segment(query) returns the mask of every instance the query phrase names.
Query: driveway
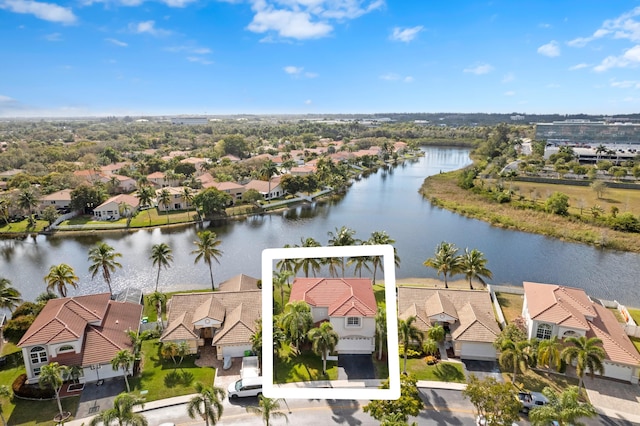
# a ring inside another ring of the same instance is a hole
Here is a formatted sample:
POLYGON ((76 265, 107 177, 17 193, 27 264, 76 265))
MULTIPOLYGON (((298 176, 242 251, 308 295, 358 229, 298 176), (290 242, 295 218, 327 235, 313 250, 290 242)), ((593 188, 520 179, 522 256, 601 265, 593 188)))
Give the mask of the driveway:
POLYGON ((338 355, 338 380, 352 380, 375 379, 375 372, 371 355, 338 355))
POLYGON ((584 385, 586 389, 591 403, 601 412, 612 418, 623 419, 633 422, 640 422, 640 388, 638 385, 600 378, 591 378, 587 375, 584 380, 584 385))
POLYGON ((465 367, 466 373, 473 374, 481 380, 487 377, 493 377, 499 382, 504 382, 499 367, 496 361, 489 361, 467 360, 461 360, 465 367))
POLYGON ((81 394, 80 401, 75 418, 82 418, 95 415, 104 410, 112 408, 115 397, 119 394, 126 391, 124 380, 121 376, 118 378, 104 380, 103 384, 98 386, 95 382, 85 384, 84 388, 81 394))

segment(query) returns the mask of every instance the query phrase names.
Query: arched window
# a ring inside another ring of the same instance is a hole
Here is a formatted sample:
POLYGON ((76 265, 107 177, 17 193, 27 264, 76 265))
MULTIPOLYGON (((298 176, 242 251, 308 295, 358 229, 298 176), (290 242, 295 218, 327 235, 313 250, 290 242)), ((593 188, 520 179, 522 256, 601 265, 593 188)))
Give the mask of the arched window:
POLYGON ((537 326, 536 336, 537 338, 547 340, 551 339, 552 330, 552 326, 548 324, 541 324, 537 326))
POLYGON ((572 330, 568 330, 563 333, 563 338, 570 337, 577 337, 579 336, 578 333, 572 330))
POLYGON ((45 348, 41 346, 36 346, 31 349, 30 354, 32 364, 46 363, 48 359, 47 357, 47 353, 45 348))
POLYGON ((60 347, 59 346, 58 351, 57 349, 58 353, 69 352, 74 350, 74 347, 71 345, 64 345, 60 347))

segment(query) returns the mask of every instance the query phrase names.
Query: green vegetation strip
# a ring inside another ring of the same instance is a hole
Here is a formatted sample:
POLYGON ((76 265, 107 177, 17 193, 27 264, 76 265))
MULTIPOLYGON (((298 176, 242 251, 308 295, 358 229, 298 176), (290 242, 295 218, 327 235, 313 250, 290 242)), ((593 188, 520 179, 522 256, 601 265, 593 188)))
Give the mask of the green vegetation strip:
MULTIPOLYGON (((428 365, 424 359, 425 358, 411 358, 407 360, 407 373, 413 375, 417 380, 436 381, 448 382, 465 383, 466 379, 463 370, 462 363, 441 361, 434 365, 428 365)), ((400 363, 400 368, 403 368, 404 359, 401 356, 400 363)))
POLYGON ((336 380, 338 376, 337 362, 333 361, 327 361, 327 375, 322 375, 322 359, 317 355, 311 352, 303 352, 299 355, 289 360, 274 360, 274 383, 286 383, 306 381, 331 380, 336 380))

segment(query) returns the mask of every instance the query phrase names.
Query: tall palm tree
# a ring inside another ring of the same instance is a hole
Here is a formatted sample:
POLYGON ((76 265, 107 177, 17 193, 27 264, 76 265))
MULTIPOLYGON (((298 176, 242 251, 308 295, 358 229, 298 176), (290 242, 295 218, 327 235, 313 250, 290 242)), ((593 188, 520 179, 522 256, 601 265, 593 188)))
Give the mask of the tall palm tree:
POLYGON ((185 208, 186 207, 188 215, 188 220, 190 220, 190 214, 189 210, 192 205, 194 197, 191 187, 185 186, 184 185, 182 193, 182 197, 186 204, 185 208))
POLYGON ((443 241, 436 248, 434 257, 429 258, 424 262, 424 266, 430 267, 436 269, 438 277, 442 273, 444 276, 445 288, 448 288, 447 276, 458 273, 460 270, 461 258, 457 255, 458 249, 454 244, 443 241))
POLYGON ((131 341, 132 349, 132 353, 134 357, 134 361, 141 359, 142 353, 142 346, 143 342, 151 337, 152 331, 150 330, 146 330, 141 332, 134 330, 127 330, 126 333, 131 341))
POLYGON ((157 195, 157 200, 158 198, 159 203, 163 205, 165 210, 167 222, 168 225, 169 223, 169 204, 171 201, 171 195, 168 189, 167 188, 163 188, 157 195))
POLYGON ((549 368, 553 366, 559 371, 561 367, 561 352, 564 345, 562 341, 556 336, 554 336, 550 339, 543 339, 538 343, 537 356, 537 360, 538 364, 548 366, 549 368))
POLYGON ((289 421, 287 415, 279 410, 281 410, 280 403, 285 400, 281 399, 273 399, 262 396, 264 395, 259 395, 259 402, 258 407, 254 406, 247 406, 245 411, 261 416, 265 425, 265 426, 269 426, 271 418, 284 418, 288 424, 289 421))
POLYGON ((127 203, 123 201, 118 204, 118 213, 120 217, 125 217, 126 219, 126 225, 128 229, 129 227, 134 214, 134 210, 132 206, 127 203))
POLYGON ((505 339, 500 348, 501 352, 499 358, 499 363, 504 367, 509 366, 513 366, 513 374, 512 381, 515 385, 518 372, 523 372, 527 371, 533 355, 531 351, 531 342, 527 340, 519 341, 515 342, 509 339, 505 339))
MULTIPOLYGON (((392 245, 396 242, 384 231, 374 231, 371 235, 365 244, 374 245, 385 245, 387 244, 392 245)), ((377 270, 384 272, 384 267, 382 257, 378 256, 374 256, 371 260, 371 263, 373 267, 373 283, 375 286, 377 270)), ((398 255, 395 246, 394 248, 394 262, 396 267, 399 267, 400 263, 400 259, 398 255)))
POLYGON ((309 331, 308 336, 312 343, 313 351, 321 356, 323 361, 323 374, 326 374, 326 363, 328 354, 334 350, 338 343, 339 337, 338 333, 335 332, 330 322, 322 322, 319 327, 314 328, 309 331))
POLYGON ((460 272, 464 273, 469 282, 470 289, 473 290, 472 279, 476 279, 486 286, 486 283, 483 279, 483 277, 490 279, 492 278, 492 272, 488 269, 486 267, 487 260, 482 252, 474 248, 470 252, 467 247, 461 259, 460 272))
MULTIPOLYGON (((296 271, 296 259, 281 259, 276 263, 276 267, 278 268, 280 272, 286 272, 284 271, 292 272, 290 276, 294 276, 296 271)), ((291 248, 291 245, 287 244, 286 244, 282 247, 285 248, 291 248)), ((287 284, 289 284, 290 286, 290 284, 287 278, 287 284)))
POLYGON ((582 387, 585 373, 589 373, 593 377, 596 372, 604 375, 604 366, 603 361, 606 357, 606 353, 602 347, 602 340, 596 337, 587 338, 585 335, 578 337, 569 337, 565 339, 565 342, 573 345, 566 347, 561 352, 562 359, 569 363, 576 362, 576 373, 579 378, 578 390, 582 387))
POLYGON ((64 419, 65 415, 63 411, 60 398, 60 391, 63 385, 64 379, 63 379, 68 373, 68 367, 61 365, 57 362, 53 362, 42 367, 40 372, 39 381, 40 387, 44 388, 49 387, 54 390, 57 402, 60 417, 64 419))
POLYGON ((274 291, 275 287, 279 287, 280 291, 280 305, 282 308, 285 304, 284 293, 284 286, 288 281, 289 277, 293 275, 293 273, 289 271, 285 271, 279 272, 274 271, 273 277, 274 291))
POLYGON ((155 195, 155 193, 152 187, 148 185, 139 185, 136 196, 139 200, 140 206, 147 208, 148 217, 149 221, 149 225, 151 223, 150 208, 152 205, 155 195))
POLYGON ((187 412, 190 418, 194 419, 199 415, 205 422, 206 426, 215 425, 219 420, 223 412, 223 408, 222 401, 226 394, 225 390, 217 387, 210 386, 206 386, 199 382, 195 384, 196 395, 190 399, 187 405, 187 412))
POLYGON ((128 350, 119 350, 115 357, 111 360, 111 364, 114 371, 122 369, 124 379, 126 384, 127 392, 131 392, 127 376, 130 369, 135 360, 134 355, 128 350))
POLYGON ((161 268, 164 267, 166 270, 170 265, 173 260, 172 249, 165 243, 160 243, 152 246, 151 254, 151 258, 155 267, 156 264, 158 268, 157 275, 155 290, 157 293, 161 268))
POLYGON ((529 412, 529 419, 533 425, 543 425, 554 424, 553 421, 557 421, 561 426, 579 425, 578 419, 585 417, 590 418, 595 417, 597 413, 596 409, 589 403, 584 403, 580 402, 580 397, 579 388, 575 386, 570 386, 559 394, 555 392, 549 387, 545 387, 542 391, 543 395, 547 398, 548 402, 541 406, 537 406, 529 412))
POLYGON ((22 303, 21 294, 19 291, 12 286, 10 280, 4 277, 0 277, 0 309, 7 309, 12 312, 18 305, 22 303))
POLYGON ((406 320, 400 319, 398 321, 398 332, 399 338, 403 345, 403 353, 404 359, 403 374, 407 374, 406 370, 407 362, 407 353, 409 345, 413 342, 417 342, 421 347, 423 340, 423 334, 414 324, 417 318, 414 316, 409 316, 406 320))
POLYGON ((382 358, 384 343, 387 338, 387 325, 386 310, 386 306, 383 301, 378 307, 375 318, 375 334, 378 341, 378 360, 381 360, 382 358))
POLYGON ((33 209, 37 207, 39 202, 36 194, 31 188, 27 188, 20 191, 18 195, 18 206, 25 211, 27 215, 31 215, 33 213, 33 209))
POLYGON ((133 412, 133 408, 137 406, 144 408, 144 399, 128 393, 122 393, 114 398, 113 408, 102 411, 88 422, 90 426, 111 425, 115 422, 118 426, 147 426, 148 422, 142 414, 133 412))
POLYGON ((371 261, 372 257, 366 256, 358 256, 352 257, 347 261, 347 266, 354 265, 354 274, 357 274, 360 279, 362 276, 362 270, 364 269, 367 271, 371 272, 371 269, 368 264, 371 261))
POLYGON ((51 266, 48 274, 43 278, 47 284, 47 291, 50 292, 57 290, 61 297, 66 297, 67 293, 67 285, 77 289, 78 278, 75 274, 73 268, 66 264, 62 263, 62 264, 51 266))
POLYGON ((92 275, 92 280, 101 271, 104 279, 108 286, 110 294, 113 294, 111 283, 111 273, 115 272, 116 268, 122 268, 122 265, 115 258, 122 257, 122 253, 115 252, 114 248, 104 242, 100 242, 89 250, 88 259, 91 263, 89 267, 89 271, 92 275))
POLYGON ((157 317, 157 321, 160 325, 162 329, 163 326, 162 315, 162 309, 165 305, 167 300, 167 296, 163 293, 156 291, 150 294, 147 298, 148 303, 156 307, 157 317))
POLYGON ((268 180, 268 197, 270 201, 271 195, 271 177, 277 174, 278 170, 276 164, 269 158, 261 167, 259 171, 260 176, 264 179, 268 180))
POLYGON ((218 257, 222 255, 223 252, 217 248, 221 243, 214 232, 206 230, 206 231, 198 232, 198 240, 193 241, 197 248, 191 252, 196 255, 194 264, 202 260, 207 264, 209 268, 212 290, 215 290, 212 268, 212 261, 214 260, 219 263, 218 257))
MULTIPOLYGON (((339 230, 336 226, 335 233, 329 230, 328 234, 329 238, 328 243, 331 246, 349 246, 356 245, 361 242, 354 237, 356 231, 352 229, 345 226, 342 226, 339 230)), ((344 258, 340 258, 341 262, 342 277, 344 277, 344 271, 345 263, 344 258)))
POLYGON ((160 350, 162 357, 166 359, 171 358, 175 366, 177 363, 175 357, 178 356, 179 346, 174 342, 169 341, 163 343, 160 350))
MULTIPOLYGON (((296 274, 300 269, 305 273, 305 277, 308 278, 310 270, 315 278, 317 272, 321 271, 321 260, 314 258, 300 258, 296 263, 295 270, 296 274)), ((312 238, 310 237, 305 239, 301 238, 302 247, 320 247, 320 243, 312 238)))
POLYGON ((286 304, 280 320, 280 324, 279 324, 297 350, 299 349, 299 344, 304 341, 308 332, 311 328, 313 324, 313 320, 309 306, 305 301, 293 301, 286 304))

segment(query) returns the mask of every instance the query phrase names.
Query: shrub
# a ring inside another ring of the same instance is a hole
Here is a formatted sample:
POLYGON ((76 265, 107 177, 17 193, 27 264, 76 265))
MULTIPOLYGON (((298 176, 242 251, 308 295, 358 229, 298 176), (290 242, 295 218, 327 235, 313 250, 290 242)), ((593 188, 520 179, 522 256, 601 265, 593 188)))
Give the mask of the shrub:
POLYGON ((13 393, 18 397, 26 398, 31 399, 51 399, 55 397, 54 391, 50 388, 42 388, 37 384, 26 384, 27 376, 23 373, 16 378, 13 383, 12 386, 13 393))
MULTIPOLYGON (((407 357, 410 358, 418 358, 422 356, 422 352, 413 347, 409 347, 407 350, 407 357)), ((401 356, 404 356, 404 345, 400 344, 399 347, 399 352, 401 356)))
POLYGON ((437 363, 438 361, 438 359, 436 357, 432 356, 427 356, 426 355, 425 360, 428 365, 433 365, 437 363))

